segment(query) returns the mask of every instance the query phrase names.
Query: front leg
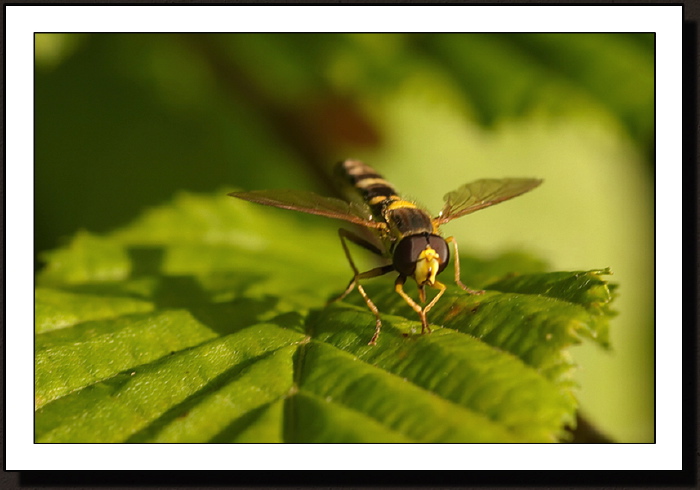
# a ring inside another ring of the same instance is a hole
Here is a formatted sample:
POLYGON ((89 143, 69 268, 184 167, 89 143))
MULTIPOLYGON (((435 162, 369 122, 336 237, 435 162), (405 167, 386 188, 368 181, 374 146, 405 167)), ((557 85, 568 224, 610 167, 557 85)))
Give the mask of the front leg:
MULTIPOLYGON (((395 286, 395 290, 406 302, 419 316, 421 320, 422 326, 422 334, 426 332, 431 334, 431 330, 428 324, 426 315, 426 311, 419 305, 403 290, 403 286, 406 280, 406 276, 400 275, 396 278, 395 286)), ((429 306, 433 305, 435 300, 433 300, 429 306)))

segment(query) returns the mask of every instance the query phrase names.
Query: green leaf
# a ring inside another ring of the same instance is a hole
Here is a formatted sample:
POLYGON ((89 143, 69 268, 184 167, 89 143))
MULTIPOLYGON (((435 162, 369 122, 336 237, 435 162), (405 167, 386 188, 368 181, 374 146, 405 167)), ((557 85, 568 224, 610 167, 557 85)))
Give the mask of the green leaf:
POLYGON ((614 296, 615 285, 610 285, 599 276, 612 274, 609 268, 602 270, 598 270, 541 274, 534 274, 505 278, 490 284, 488 288, 504 292, 527 292, 564 301, 582 307, 590 316, 594 323, 592 328, 580 330, 590 336, 605 347, 609 347, 609 318, 615 313, 608 307, 614 296))
POLYGON ((152 311, 154 307, 153 303, 136 298, 113 296, 103 296, 95 294, 80 294, 45 288, 38 288, 35 293, 35 314, 37 321, 35 328, 37 333, 41 333, 74 325, 83 322, 94 320, 117 317, 122 315, 152 311))
POLYGON ((389 277, 367 283, 366 290, 380 309, 383 326, 376 346, 368 346, 376 321, 356 291, 345 301, 322 306, 348 283, 349 270, 333 229, 319 226, 325 221, 255 206, 218 195, 213 198, 182 194, 173 204, 153 209, 127 227, 102 237, 80 232, 67 247, 47 254, 47 267, 38 275, 36 295, 36 442, 553 442, 567 439, 577 408, 569 347, 586 337, 606 346, 612 289, 601 277, 609 271, 545 273, 543 261, 514 252, 492 260, 462 257, 462 278, 488 292, 474 296, 452 286, 428 314, 434 333, 421 336, 417 314, 395 293, 389 277))
POLYGON ((303 335, 271 325, 256 325, 237 333, 205 342, 196 347, 166 354, 149 363, 130 362, 131 367, 117 375, 107 375, 99 382, 94 383, 43 408, 37 414, 37 442, 190 442, 207 440, 226 428, 230 423, 248 411, 283 395, 292 387, 291 353, 287 346, 302 339, 303 335))

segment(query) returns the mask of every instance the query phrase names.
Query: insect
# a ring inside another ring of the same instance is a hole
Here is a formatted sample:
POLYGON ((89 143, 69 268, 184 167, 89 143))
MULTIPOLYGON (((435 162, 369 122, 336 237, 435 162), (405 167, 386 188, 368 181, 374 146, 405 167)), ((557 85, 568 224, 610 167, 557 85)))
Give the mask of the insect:
POLYGON ((376 330, 368 345, 375 345, 381 329, 381 321, 378 309, 366 293, 359 281, 397 271, 395 290, 420 317, 423 333, 431 333, 426 315, 446 291, 446 286, 435 278, 448 266, 450 258, 449 243, 454 247, 455 283, 470 294, 481 294, 485 291, 471 290, 461 282, 457 242, 453 237, 443 238, 438 228, 451 220, 491 206, 520 195, 538 186, 543 180, 529 178, 483 179, 466 184, 444 196, 445 205, 437 217, 431 218, 429 213, 412 202, 401 198, 391 184, 372 168, 358 160, 349 159, 338 163, 337 170, 359 195, 361 201, 344 201, 339 199, 321 196, 312 192, 295 190, 269 190, 229 193, 233 197, 260 204, 334 218, 358 225, 371 232, 372 241, 342 228, 338 232, 344 252, 353 271, 353 276, 344 292, 334 301, 343 299, 356 287, 376 319, 376 330), (347 240, 388 260, 388 264, 359 272, 348 249, 347 240), (425 285, 437 289, 439 293, 423 308, 403 290, 408 277, 416 280, 421 305, 426 301, 425 285))

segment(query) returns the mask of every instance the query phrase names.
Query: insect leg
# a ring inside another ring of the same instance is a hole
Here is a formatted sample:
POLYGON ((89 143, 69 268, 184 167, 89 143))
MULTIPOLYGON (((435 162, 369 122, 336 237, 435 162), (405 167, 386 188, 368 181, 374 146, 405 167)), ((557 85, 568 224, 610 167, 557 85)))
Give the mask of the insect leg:
POLYGON ((381 276, 394 270, 394 266, 390 264, 383 266, 377 267, 364 272, 360 273, 353 261, 346 243, 346 239, 378 255, 384 255, 377 247, 358 236, 346 230, 341 228, 339 234, 344 251, 347 259, 353 269, 354 275, 343 294, 331 301, 337 301, 342 299, 348 295, 352 290, 356 286, 370 310, 374 315, 376 319, 376 328, 373 336, 368 345, 375 345, 381 328, 381 322, 378 309, 363 289, 358 280, 381 276))
POLYGON ((360 274, 353 260, 345 241, 346 239, 378 255, 383 256, 383 252, 369 242, 349 231, 341 228, 338 232, 345 255, 350 265, 353 270, 354 274, 345 291, 338 297, 328 302, 330 303, 344 299, 354 288, 359 279, 375 277, 382 275, 394 270, 393 265, 382 266, 360 274))
POLYGON ((428 311, 434 306, 446 290, 446 286, 442 283, 436 280, 432 287, 439 289, 439 291, 429 304, 423 308, 424 315, 427 315, 428 311))
POLYGON ((486 292, 483 290, 474 290, 468 287, 461 282, 460 275, 460 268, 459 255, 457 243, 455 238, 451 236, 444 240, 448 243, 452 243, 454 250, 455 281, 458 286, 470 294, 477 295, 483 294, 486 292))
MULTIPOLYGON (((406 280, 406 277, 402 275, 398 276, 395 282, 395 290, 420 317, 422 325, 422 329, 421 333, 425 333, 426 329, 429 334, 432 330, 429 328, 426 315, 426 311, 419 305, 403 290, 403 286, 406 280)), ((429 306, 433 306, 431 305, 435 302, 433 300, 429 306)))

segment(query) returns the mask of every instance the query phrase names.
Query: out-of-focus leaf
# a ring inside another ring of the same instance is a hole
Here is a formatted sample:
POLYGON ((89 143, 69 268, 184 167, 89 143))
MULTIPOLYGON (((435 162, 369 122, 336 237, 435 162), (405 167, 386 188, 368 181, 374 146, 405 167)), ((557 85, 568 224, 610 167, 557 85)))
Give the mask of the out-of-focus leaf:
POLYGON ((532 110, 564 111, 569 113, 586 112, 598 105, 606 110, 626 127, 629 133, 646 146, 650 143, 653 133, 653 87, 654 81, 652 57, 653 47, 648 41, 654 38, 652 34, 549 34, 465 34, 423 35, 410 40, 426 50, 435 61, 439 61, 461 87, 465 98, 470 102, 475 114, 483 124, 490 125, 510 116, 521 116, 532 110))
MULTIPOLYGON (((395 97, 416 74, 460 88, 454 107, 470 105, 476 118, 486 126, 525 115, 530 111, 575 115, 606 111, 644 145, 650 145, 654 121, 654 39, 652 33, 586 34, 305 34, 301 33, 237 34, 56 34, 36 36, 37 250, 55 247, 59 239, 83 227, 104 232, 124 223, 144 206, 161 202, 177 190, 209 191, 224 183, 250 188, 306 185, 319 156, 330 159, 350 141, 375 150, 386 139, 387 127, 377 127, 364 116, 366 106, 384 112, 384 101, 395 97), (265 172, 249 171, 261 164, 265 172), (339 143, 329 151, 328 140, 339 143), (338 134, 354 135, 342 140, 338 134)), ((429 95, 438 105, 455 96, 439 90, 429 95)))

